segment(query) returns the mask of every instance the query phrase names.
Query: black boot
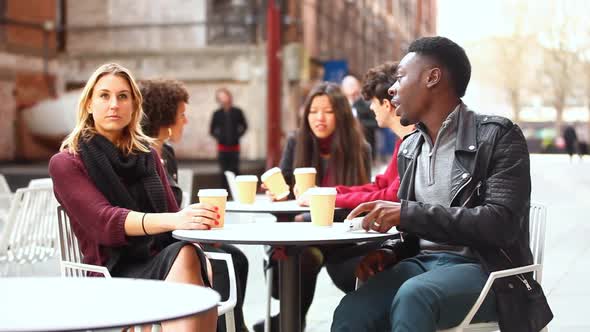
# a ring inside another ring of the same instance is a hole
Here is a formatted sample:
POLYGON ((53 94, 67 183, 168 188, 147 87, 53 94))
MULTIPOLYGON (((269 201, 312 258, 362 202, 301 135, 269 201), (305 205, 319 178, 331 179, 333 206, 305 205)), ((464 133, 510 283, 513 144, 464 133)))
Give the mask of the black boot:
MULTIPOLYGON (((271 316, 270 323, 270 331, 273 332, 279 332, 280 328, 280 317, 278 314, 274 316, 271 316)), ((264 332, 264 326, 265 322, 264 318, 253 325, 253 331, 256 332, 264 332)))

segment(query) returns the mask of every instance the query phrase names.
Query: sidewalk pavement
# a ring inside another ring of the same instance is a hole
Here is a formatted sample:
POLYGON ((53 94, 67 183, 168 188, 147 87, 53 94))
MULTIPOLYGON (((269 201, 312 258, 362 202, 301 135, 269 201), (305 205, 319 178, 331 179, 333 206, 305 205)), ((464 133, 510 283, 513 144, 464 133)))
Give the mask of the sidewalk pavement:
MULTIPOLYGON (((590 298, 590 258, 590 243, 587 239, 590 229, 589 213, 586 209, 590 206, 590 158, 581 162, 576 158, 571 164, 567 155, 531 155, 532 199, 548 206, 544 267, 542 283, 555 317, 548 329, 552 332, 583 332, 590 331, 590 317, 586 301, 590 298)), ((246 322, 250 327, 265 314, 266 288, 262 268, 263 251, 260 246, 238 246, 243 249, 249 259, 250 264, 248 286, 244 308, 246 322)), ((333 284, 324 269, 319 276, 314 300, 307 317, 307 332, 322 332, 329 331, 333 312, 343 295, 333 284)), ((29 275, 58 275, 57 263, 53 261, 32 267, 25 267, 22 272, 29 275)), ((273 300, 273 312, 278 311, 278 302, 273 300)))

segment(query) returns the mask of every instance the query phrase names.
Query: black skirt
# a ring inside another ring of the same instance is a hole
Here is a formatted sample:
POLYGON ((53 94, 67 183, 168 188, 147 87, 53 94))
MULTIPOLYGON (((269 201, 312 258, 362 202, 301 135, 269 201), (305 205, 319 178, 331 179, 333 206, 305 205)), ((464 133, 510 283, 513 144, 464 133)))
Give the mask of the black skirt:
POLYGON ((182 241, 178 241, 170 244, 165 247, 157 254, 147 259, 139 260, 124 259, 118 262, 110 272, 113 277, 133 278, 144 279, 165 280, 179 252, 184 246, 188 246, 194 249, 199 257, 201 268, 201 275, 206 286, 210 287, 211 283, 208 276, 206 258, 205 254, 201 249, 190 242, 182 241))

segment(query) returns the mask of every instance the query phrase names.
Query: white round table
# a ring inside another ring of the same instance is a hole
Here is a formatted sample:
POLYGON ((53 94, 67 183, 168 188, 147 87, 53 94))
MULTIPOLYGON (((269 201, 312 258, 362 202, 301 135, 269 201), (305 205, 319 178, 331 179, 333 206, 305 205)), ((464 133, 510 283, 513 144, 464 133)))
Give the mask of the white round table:
POLYGON ((199 314, 216 306, 220 299, 219 294, 208 288, 193 285, 150 280, 122 278, 0 278, 0 317, 0 331, 72 331, 121 327, 160 322, 199 314))
MULTIPOLYGON (((201 230, 177 230, 173 232, 173 237, 186 241, 206 243, 251 244, 285 246, 289 249, 298 246, 364 242, 369 241, 383 241, 396 235, 398 231, 392 230, 388 233, 367 232, 363 230, 350 232, 344 224, 336 223, 330 227, 315 226, 310 223, 290 222, 276 223, 226 224, 223 229, 201 230)), ((279 261, 280 320, 281 332, 301 332, 300 319, 300 279, 299 250, 286 250, 288 258, 279 261)))
POLYGON ((295 200, 281 201, 274 202, 267 198, 257 198, 254 204, 242 204, 236 201, 229 201, 226 205, 226 212, 256 213, 270 213, 275 215, 280 214, 296 214, 310 211, 310 207, 305 207, 299 206, 295 200))

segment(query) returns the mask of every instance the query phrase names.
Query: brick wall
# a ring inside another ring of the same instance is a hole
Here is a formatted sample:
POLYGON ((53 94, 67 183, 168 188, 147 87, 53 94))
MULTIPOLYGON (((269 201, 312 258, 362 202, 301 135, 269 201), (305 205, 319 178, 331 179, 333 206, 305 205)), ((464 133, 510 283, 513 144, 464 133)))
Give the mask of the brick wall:
POLYGON ((0 117, 3 121, 0 121, 0 160, 5 161, 11 160, 14 158, 15 150, 15 137, 14 133, 15 121, 15 106, 13 94, 14 92, 14 81, 11 77, 0 75, 0 100, 2 101, 0 104, 0 117))
MULTIPOLYGON (((6 5, 6 17, 11 19, 33 23, 38 23, 42 24, 46 21, 54 21, 56 14, 56 0, 7 0, 6 5)), ((43 30, 26 27, 11 25, 6 26, 6 43, 10 46, 16 49, 34 51, 43 49, 44 38, 44 34, 43 30)), ((55 33, 52 32, 47 35, 48 46, 50 50, 54 50, 56 46, 55 33)))
POLYGON ((84 0, 67 1, 68 24, 69 30, 67 36, 66 48, 69 55, 100 53, 121 53, 130 52, 134 53, 189 50, 205 46, 206 32, 204 25, 165 26, 172 23, 201 22, 205 20, 206 10, 206 0, 108 0, 104 1, 84 0), (152 28, 145 27, 106 29, 100 28, 107 26, 121 26, 135 24, 159 24, 163 26, 152 28))

